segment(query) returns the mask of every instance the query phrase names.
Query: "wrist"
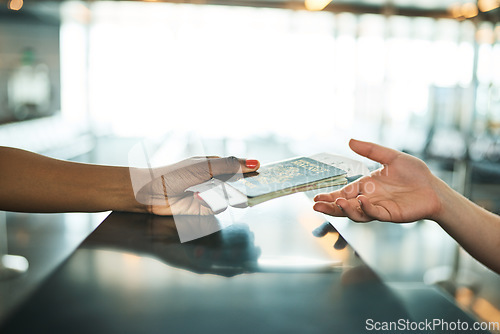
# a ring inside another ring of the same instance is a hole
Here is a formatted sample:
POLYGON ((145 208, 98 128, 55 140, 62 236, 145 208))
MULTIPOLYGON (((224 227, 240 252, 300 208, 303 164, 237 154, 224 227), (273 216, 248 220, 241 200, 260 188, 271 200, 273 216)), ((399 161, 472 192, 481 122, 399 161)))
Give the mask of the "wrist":
POLYGON ((113 212, 114 211, 135 212, 140 213, 146 213, 150 212, 148 205, 141 203, 137 200, 133 189, 132 184, 128 170, 128 168, 121 168, 119 173, 120 177, 117 181, 118 188, 115 189, 116 193, 115 200, 112 207, 113 212))
POLYGON ((151 206, 140 202, 137 199, 131 186, 127 188, 129 189, 124 189, 124 199, 123 203, 124 203, 126 207, 123 211, 141 213, 150 213, 151 211, 151 206))
POLYGON ((462 196, 454 190, 447 184, 442 180, 434 176, 433 183, 433 188, 435 192, 437 199, 438 204, 435 211, 432 214, 430 218, 435 221, 441 226, 451 219, 453 218, 451 216, 454 211, 453 207, 462 196))

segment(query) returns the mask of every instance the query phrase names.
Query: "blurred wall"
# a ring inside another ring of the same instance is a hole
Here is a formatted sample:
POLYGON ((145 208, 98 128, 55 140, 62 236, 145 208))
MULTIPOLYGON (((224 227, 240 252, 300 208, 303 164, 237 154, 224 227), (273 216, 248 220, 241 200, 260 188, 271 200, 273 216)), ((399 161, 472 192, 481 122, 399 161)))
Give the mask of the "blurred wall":
POLYGON ((5 123, 52 115, 60 110, 60 63, 59 40, 59 22, 57 18, 44 15, 35 9, 24 9, 18 12, 5 9, 0 9, 0 124, 5 123))

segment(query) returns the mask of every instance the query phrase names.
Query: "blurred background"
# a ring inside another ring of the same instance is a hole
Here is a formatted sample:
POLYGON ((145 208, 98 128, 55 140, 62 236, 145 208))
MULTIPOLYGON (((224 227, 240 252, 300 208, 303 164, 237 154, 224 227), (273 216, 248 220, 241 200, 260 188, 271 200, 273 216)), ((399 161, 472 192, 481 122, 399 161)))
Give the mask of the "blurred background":
MULTIPOLYGON (((311 155, 323 151, 352 156, 347 147, 349 138, 371 140, 419 156, 431 166, 434 172, 460 192, 490 210, 500 214, 500 14, 500 0, 305 0, 87 1, 36 1, 0 0, 0 145, 19 147, 58 158, 106 164, 127 165, 128 150, 143 138, 168 162, 196 154, 235 155, 260 159, 263 163, 298 155, 311 155)), ((500 321, 500 278, 467 256, 445 233, 430 222, 422 222, 400 226, 350 226, 344 231, 362 244, 354 245, 387 281, 422 281, 440 285, 467 310, 485 320, 500 321)), ((50 238, 58 231, 65 231, 66 251, 56 256, 62 258, 101 221, 102 216, 41 216, 21 214, 7 214, 10 248, 40 247, 29 230, 29 219, 52 220, 50 238)))

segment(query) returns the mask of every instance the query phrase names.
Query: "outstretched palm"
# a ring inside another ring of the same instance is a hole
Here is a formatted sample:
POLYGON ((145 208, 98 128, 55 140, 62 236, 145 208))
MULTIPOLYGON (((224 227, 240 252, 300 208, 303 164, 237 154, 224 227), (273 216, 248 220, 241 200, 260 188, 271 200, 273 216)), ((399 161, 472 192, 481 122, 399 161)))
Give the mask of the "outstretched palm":
POLYGON ((431 218, 440 208, 440 202, 435 192, 433 183, 435 179, 425 164, 421 160, 406 154, 374 144, 352 140, 349 145, 357 153, 385 165, 382 169, 372 172, 370 176, 364 177, 340 190, 327 194, 320 194, 315 197, 315 210, 334 216, 346 216, 355 221, 364 222, 375 220, 398 222, 410 222, 424 218, 431 218))

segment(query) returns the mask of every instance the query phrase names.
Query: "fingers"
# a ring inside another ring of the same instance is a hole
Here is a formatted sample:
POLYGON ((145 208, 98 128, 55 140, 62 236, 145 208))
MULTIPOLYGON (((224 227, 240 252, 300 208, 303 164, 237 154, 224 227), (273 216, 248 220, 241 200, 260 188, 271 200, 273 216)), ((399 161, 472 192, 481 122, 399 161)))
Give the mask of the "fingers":
POLYGON ((354 221, 361 222, 368 222, 374 219, 370 217, 362 210, 360 202, 356 198, 348 200, 344 198, 340 198, 336 200, 336 205, 340 207, 346 217, 347 217, 354 221))
POLYGON ((317 202, 334 202, 339 198, 351 198, 356 196, 360 193, 359 192, 356 187, 351 187, 353 186, 349 185, 339 190, 329 193, 325 193, 319 194, 314 197, 314 201, 317 202))
MULTIPOLYGON (((320 212, 333 216, 340 217, 347 217, 354 221, 361 222, 367 222, 375 219, 365 211, 362 202, 360 203, 357 198, 355 198, 348 200, 344 198, 338 198, 333 202, 316 202, 313 207, 314 210, 320 212)), ((364 199, 368 202, 364 205, 368 205, 369 201, 366 197, 364 199)))
POLYGON ((357 198, 358 202, 359 202, 363 212, 364 212, 366 216, 382 221, 391 221, 389 211, 383 207, 379 205, 374 205, 367 197, 363 195, 359 195, 357 198))
POLYGON ((239 159, 233 156, 229 157, 221 158, 208 158, 207 160, 210 171, 213 176, 227 174, 234 174, 239 172, 244 173, 252 172, 257 170, 260 166, 259 160, 249 159, 239 159))
POLYGON ((390 164, 400 153, 399 151, 395 150, 379 145, 370 142, 366 142, 353 139, 351 139, 349 143, 350 148, 355 152, 360 155, 380 163, 383 164, 390 164))
POLYGON ((322 193, 315 196, 313 200, 316 202, 333 202, 339 197, 341 197, 340 192, 341 191, 334 191, 336 192, 328 193, 322 193))
POLYGON ((333 216, 341 217, 345 215, 341 208, 337 206, 334 202, 317 202, 313 205, 313 209, 316 211, 327 214, 333 216))
POLYGON ((370 176, 366 176, 353 182, 345 186, 341 189, 330 193, 317 194, 314 198, 314 202, 333 202, 340 198, 344 198, 349 199, 357 197, 360 193, 365 192, 374 192, 375 186, 370 181, 370 176))

